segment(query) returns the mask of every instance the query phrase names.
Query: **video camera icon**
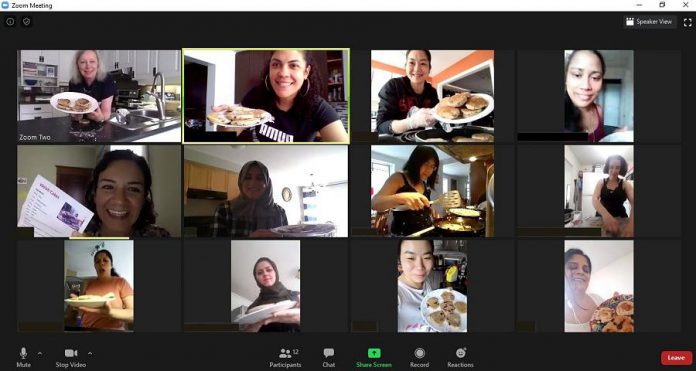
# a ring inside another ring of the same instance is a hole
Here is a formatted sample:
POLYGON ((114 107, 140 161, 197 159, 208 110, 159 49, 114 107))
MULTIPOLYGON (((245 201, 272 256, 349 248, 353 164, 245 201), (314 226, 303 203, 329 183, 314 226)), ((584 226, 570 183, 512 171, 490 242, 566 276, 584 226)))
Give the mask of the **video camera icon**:
POLYGON ((2 1, 1 5, 0 6, 3 9, 8 9, 9 7, 9 2, 7 1, 2 1))

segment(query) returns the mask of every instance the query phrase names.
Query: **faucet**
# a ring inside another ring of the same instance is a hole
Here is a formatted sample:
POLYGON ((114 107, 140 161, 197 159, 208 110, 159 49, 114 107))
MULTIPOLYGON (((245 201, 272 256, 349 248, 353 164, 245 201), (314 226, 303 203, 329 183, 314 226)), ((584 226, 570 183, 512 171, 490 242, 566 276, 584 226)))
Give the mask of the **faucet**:
POLYGON ((160 120, 165 120, 165 111, 164 94, 165 90, 164 88, 165 84, 163 75, 158 71, 154 77, 154 78, 151 90, 150 92, 145 92, 145 94, 152 96, 155 98, 160 120), (161 93, 157 94, 157 84, 156 86, 158 75, 160 79, 160 89, 161 93))

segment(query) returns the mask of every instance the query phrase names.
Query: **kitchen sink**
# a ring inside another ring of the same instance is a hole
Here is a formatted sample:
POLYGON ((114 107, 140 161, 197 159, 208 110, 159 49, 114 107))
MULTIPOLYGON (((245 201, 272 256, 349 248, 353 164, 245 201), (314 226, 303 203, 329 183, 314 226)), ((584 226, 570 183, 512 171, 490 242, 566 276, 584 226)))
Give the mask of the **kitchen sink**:
MULTIPOLYGON (((157 110, 139 109, 137 110, 133 110, 129 111, 129 115, 127 116, 134 116, 132 115, 145 117, 159 120, 159 113, 157 110)), ((168 117, 165 112, 165 120, 171 119, 173 117, 168 117)))
POLYGON ((162 124, 168 126, 176 123, 180 123, 180 117, 176 116, 167 116, 163 119, 159 119, 159 114, 157 110, 145 110, 141 109, 139 110, 131 110, 127 116, 114 115, 108 122, 118 127, 129 130, 138 130, 149 126, 162 124))

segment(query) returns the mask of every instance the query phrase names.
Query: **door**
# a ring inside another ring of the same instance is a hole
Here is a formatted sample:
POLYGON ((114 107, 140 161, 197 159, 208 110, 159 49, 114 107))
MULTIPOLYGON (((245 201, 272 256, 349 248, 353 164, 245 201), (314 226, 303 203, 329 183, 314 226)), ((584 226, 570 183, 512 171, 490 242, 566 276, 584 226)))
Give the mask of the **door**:
POLYGON ((606 126, 619 127, 621 114, 620 112, 621 98, 621 83, 612 83, 610 82, 605 85, 603 93, 604 97, 603 102, 604 124, 606 126))
POLYGON ((184 67, 185 73, 184 95, 186 98, 186 103, 184 107, 184 121, 192 118, 205 119, 206 113, 207 91, 207 85, 208 67, 202 64, 191 62, 187 62, 184 67))
POLYGON ((56 166, 56 185, 62 190, 71 196, 81 204, 86 205, 85 196, 93 168, 80 168, 74 167, 56 166))

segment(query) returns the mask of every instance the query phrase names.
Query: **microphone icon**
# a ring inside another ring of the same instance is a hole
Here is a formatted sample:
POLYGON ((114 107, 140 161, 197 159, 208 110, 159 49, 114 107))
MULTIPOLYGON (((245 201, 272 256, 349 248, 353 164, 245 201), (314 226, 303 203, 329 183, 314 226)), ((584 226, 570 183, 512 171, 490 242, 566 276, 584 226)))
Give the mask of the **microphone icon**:
POLYGON ((20 352, 19 354, 22 360, 25 360, 28 354, 25 347, 22 347, 20 352))

